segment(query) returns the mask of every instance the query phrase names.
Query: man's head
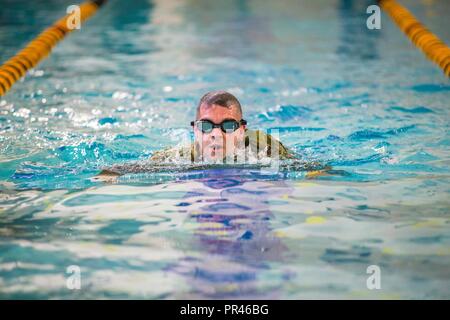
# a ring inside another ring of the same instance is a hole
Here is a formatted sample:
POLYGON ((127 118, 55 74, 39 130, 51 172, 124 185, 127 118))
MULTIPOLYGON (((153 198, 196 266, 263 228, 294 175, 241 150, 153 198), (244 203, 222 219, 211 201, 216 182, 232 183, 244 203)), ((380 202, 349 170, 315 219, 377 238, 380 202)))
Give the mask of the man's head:
POLYGON ((194 126, 195 147, 198 155, 204 160, 214 162, 221 161, 227 157, 234 157, 238 149, 243 147, 245 139, 245 122, 242 118, 242 111, 241 106, 236 97, 229 93, 224 91, 210 91, 201 98, 197 108, 196 119, 194 126), (223 125, 218 128, 217 125, 223 125), (222 129, 225 129, 225 133, 222 129))

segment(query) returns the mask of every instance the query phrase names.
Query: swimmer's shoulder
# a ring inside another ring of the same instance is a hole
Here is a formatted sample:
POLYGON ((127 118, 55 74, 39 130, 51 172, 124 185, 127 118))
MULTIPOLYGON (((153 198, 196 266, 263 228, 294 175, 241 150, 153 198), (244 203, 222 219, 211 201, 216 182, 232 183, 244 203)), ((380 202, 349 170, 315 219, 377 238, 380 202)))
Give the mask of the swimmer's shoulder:
POLYGON ((173 162, 179 160, 191 160, 193 156, 193 144, 189 144, 191 145, 176 146, 157 151, 148 159, 154 162, 162 163, 173 162))
POLYGON ((249 148, 258 153, 262 150, 266 150, 267 156, 271 157, 271 156, 277 152, 281 160, 288 159, 294 159, 297 157, 288 148, 284 146, 282 142, 275 138, 270 134, 258 129, 256 130, 246 129, 245 134, 245 146, 249 148))
POLYGON ((259 150, 267 145, 267 152, 268 156, 278 151, 280 160, 290 160, 287 165, 292 167, 293 170, 299 169, 307 171, 306 178, 314 178, 322 176, 327 176, 336 175, 338 172, 331 167, 330 165, 322 163, 318 161, 306 161, 301 158, 301 156, 293 152, 283 145, 284 144, 271 135, 259 130, 248 130, 249 132, 246 131, 246 146, 247 144, 247 135, 259 144, 259 150))

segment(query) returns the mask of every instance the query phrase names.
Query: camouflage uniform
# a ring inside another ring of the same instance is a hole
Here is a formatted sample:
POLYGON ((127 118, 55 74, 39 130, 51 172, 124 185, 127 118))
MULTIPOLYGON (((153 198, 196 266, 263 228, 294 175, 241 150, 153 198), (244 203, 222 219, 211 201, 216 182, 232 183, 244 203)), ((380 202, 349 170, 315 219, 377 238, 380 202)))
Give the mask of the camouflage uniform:
MULTIPOLYGON (((268 157, 272 157, 272 153, 277 152, 280 160, 289 159, 294 159, 295 157, 284 145, 269 134, 267 134, 260 130, 250 130, 246 129, 245 134, 245 147, 247 157, 249 152, 251 152, 259 157, 265 156, 268 157)), ((189 146, 175 147, 155 152, 150 160, 160 163, 171 162, 176 159, 185 159, 193 162, 198 159, 198 154, 193 143, 189 146)))

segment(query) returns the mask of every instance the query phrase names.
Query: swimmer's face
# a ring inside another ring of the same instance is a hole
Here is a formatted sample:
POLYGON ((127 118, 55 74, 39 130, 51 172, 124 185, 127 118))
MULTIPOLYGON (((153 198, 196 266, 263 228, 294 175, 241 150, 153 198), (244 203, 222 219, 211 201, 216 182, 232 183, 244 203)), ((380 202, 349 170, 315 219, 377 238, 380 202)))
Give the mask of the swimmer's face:
MULTIPOLYGON (((228 157, 233 158, 239 148, 240 148, 244 145, 245 133, 245 125, 241 125, 238 129, 230 133, 226 133, 217 127, 208 133, 204 133, 196 126, 194 126, 195 147, 199 155, 204 161, 211 162, 220 162, 228 157)), ((232 106, 228 108, 218 105, 207 105, 203 104, 200 107, 196 120, 209 120, 215 124, 219 124, 226 120, 234 120, 238 121, 242 120, 242 115, 238 107, 232 106)))

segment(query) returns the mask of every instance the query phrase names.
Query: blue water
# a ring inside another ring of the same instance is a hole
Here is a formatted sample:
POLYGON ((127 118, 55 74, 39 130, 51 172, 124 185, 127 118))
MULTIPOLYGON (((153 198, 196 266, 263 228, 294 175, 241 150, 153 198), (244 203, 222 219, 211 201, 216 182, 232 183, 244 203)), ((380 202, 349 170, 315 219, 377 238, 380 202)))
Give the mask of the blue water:
MULTIPOLYGON (((349 299, 450 298, 449 151, 450 84, 439 68, 425 58, 383 13, 381 30, 366 30, 366 1, 220 1, 110 1, 93 18, 57 46, 50 57, 31 72, 0 100, 0 298, 146 298, 155 299, 194 298, 268 298, 273 299, 330 298, 349 299), (330 164, 337 174, 306 179, 305 172, 272 173, 254 169, 217 169, 183 172, 164 172, 140 176, 127 175, 114 184, 103 184, 89 179, 105 166, 146 161, 156 150, 178 144, 181 136, 189 135, 189 122, 194 117, 196 103, 205 92, 216 89, 228 90, 240 99, 250 127, 279 132, 280 140, 307 160, 330 164), (66 268, 72 264, 81 268, 81 290, 68 290, 66 268), (369 290, 366 285, 369 265, 378 265, 381 272, 381 290, 369 290)), ((70 1, 24 1, 0 0, 0 62, 9 58, 43 29, 64 14, 70 1)), ((449 6, 447 2, 401 1, 438 36, 450 44, 449 6)))

